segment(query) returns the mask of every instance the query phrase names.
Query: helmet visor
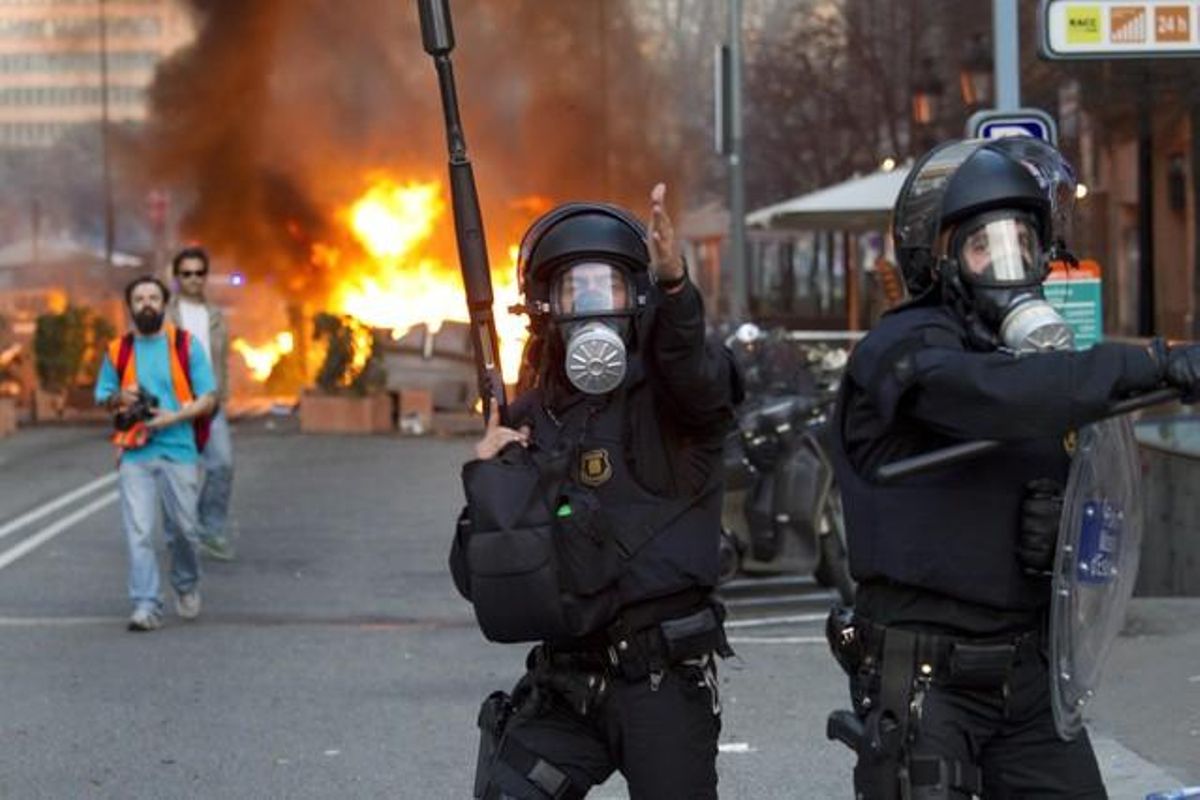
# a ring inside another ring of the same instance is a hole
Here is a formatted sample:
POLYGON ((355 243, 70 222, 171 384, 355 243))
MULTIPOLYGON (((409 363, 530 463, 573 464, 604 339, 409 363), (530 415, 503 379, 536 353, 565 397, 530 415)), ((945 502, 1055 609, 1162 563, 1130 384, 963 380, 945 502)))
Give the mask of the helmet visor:
POLYGON ((1032 220, 1022 215, 1006 215, 1002 213, 981 215, 961 225, 954 235, 954 253, 958 260, 963 278, 974 284, 992 286, 1025 285, 1040 282, 1044 274, 1044 263, 1037 232, 1032 220))
POLYGON ((555 318, 590 316, 602 316, 627 313, 633 310, 633 293, 626 275, 622 270, 607 263, 590 261, 572 264, 561 271, 552 282, 550 295, 551 313, 555 318))

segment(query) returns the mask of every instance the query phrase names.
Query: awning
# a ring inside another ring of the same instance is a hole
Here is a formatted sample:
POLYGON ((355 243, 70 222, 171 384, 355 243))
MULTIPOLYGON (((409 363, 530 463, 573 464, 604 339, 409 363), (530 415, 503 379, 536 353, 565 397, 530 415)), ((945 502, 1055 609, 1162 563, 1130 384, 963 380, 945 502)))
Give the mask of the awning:
POLYGON ((897 196, 910 167, 898 167, 890 171, 878 171, 869 175, 852 178, 844 182, 750 212, 746 218, 748 224, 757 227, 809 230, 835 230, 856 231, 886 228, 897 196))
MULTIPOLYGON (((0 268, 20 268, 31 267, 35 264, 78 264, 105 265, 105 253, 101 250, 84 243, 69 238, 59 237, 48 237, 35 242, 31 239, 23 239, 0 247, 0 268)), ((112 254, 112 265, 117 268, 138 268, 144 266, 145 261, 142 257, 117 251, 112 254)))

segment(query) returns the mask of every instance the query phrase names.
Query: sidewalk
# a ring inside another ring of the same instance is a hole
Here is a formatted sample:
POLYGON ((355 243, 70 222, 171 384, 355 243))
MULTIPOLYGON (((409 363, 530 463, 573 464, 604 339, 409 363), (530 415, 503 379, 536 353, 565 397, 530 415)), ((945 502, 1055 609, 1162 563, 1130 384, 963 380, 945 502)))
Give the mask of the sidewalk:
POLYGON ((1096 733, 1097 747, 1113 798, 1142 797, 1146 794, 1121 789, 1127 779, 1140 776, 1129 788, 1145 786, 1155 769, 1168 774, 1152 787, 1160 790, 1185 785, 1200 785, 1200 598, 1134 598, 1124 627, 1105 666, 1102 682, 1089 714, 1089 729, 1096 733), (1128 751, 1122 754, 1109 746, 1113 740, 1128 751), (1158 767, 1153 767, 1138 760, 1148 760, 1158 767))

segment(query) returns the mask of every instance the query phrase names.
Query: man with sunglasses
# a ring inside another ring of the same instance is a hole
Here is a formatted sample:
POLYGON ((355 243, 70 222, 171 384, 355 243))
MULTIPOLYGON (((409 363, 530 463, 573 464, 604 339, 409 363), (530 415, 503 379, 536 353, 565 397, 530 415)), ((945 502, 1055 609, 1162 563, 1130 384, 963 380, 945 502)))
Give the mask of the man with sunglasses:
POLYGON ((179 289, 168 304, 167 319, 173 324, 189 332, 209 358, 217 386, 217 409, 212 417, 208 441, 202 454, 204 480, 198 504, 199 538, 201 550, 209 557, 224 561, 233 560, 234 552, 227 534, 229 504, 232 490, 234 464, 231 438, 225 408, 229 398, 228 364, 229 336, 227 323, 220 308, 208 300, 205 291, 209 269, 209 256, 203 247, 191 246, 179 251, 172 260, 172 271, 179 289))

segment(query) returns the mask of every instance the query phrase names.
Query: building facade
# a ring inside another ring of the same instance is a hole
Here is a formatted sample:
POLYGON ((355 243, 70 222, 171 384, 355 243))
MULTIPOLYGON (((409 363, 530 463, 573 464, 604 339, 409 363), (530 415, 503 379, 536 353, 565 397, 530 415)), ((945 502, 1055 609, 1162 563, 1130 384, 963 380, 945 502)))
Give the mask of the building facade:
POLYGON ((159 61, 194 38, 194 22, 181 0, 0 0, 0 148, 48 147, 74 126, 100 121, 105 116, 114 123, 144 120, 148 109, 146 93, 159 61))

